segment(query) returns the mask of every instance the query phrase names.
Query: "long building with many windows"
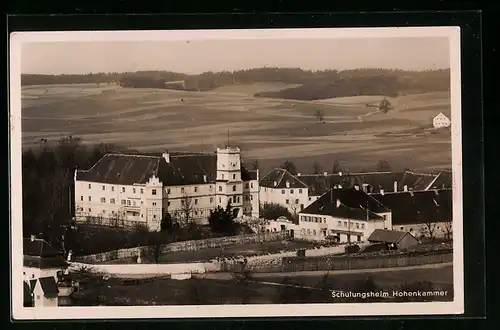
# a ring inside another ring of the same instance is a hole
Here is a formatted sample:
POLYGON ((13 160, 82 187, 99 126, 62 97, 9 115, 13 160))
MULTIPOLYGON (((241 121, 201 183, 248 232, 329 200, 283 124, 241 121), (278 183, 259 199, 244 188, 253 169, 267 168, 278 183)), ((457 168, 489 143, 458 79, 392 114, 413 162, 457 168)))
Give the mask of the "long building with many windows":
POLYGON ((180 221, 206 223, 211 210, 219 206, 226 208, 229 202, 236 217, 248 216, 254 218, 259 217, 259 170, 252 171, 245 169, 241 163, 240 148, 227 147, 218 149, 213 153, 165 153, 156 155, 107 154, 88 170, 76 170, 75 175, 75 217, 78 222, 93 221, 103 224, 123 226, 139 223, 146 225, 151 231, 160 230, 161 219, 168 212, 180 221))

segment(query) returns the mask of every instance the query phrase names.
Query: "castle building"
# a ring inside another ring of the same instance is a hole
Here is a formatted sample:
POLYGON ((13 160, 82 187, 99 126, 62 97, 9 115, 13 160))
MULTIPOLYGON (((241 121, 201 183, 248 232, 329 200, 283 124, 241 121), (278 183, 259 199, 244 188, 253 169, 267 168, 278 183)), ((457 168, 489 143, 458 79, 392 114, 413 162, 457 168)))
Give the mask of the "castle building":
POLYGON ((156 155, 107 154, 88 170, 75 170, 75 218, 77 222, 96 222, 100 224, 127 227, 137 224, 144 224, 152 231, 160 230, 161 219, 168 213, 178 220, 186 223, 192 221, 202 224, 207 223, 210 212, 218 206, 225 208, 229 203, 236 217, 246 216, 255 218, 259 216, 259 175, 258 170, 251 171, 242 166, 240 149, 236 147, 219 148, 213 153, 166 152, 156 155))

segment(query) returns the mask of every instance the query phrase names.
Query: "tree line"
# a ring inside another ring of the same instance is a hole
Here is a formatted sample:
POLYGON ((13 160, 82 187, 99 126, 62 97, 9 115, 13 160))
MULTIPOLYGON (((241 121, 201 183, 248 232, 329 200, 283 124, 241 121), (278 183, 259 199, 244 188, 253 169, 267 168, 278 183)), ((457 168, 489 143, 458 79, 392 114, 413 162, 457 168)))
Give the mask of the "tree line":
POLYGON ((428 91, 449 90, 449 69, 444 70, 410 71, 391 69, 364 68, 351 70, 322 70, 316 71, 292 68, 265 67, 235 71, 207 72, 196 75, 191 75, 168 71, 151 71, 75 74, 52 75, 30 74, 22 74, 21 79, 21 86, 36 85, 91 83, 116 83, 126 87, 149 88, 167 88, 182 89, 178 86, 165 86, 165 82, 183 80, 185 84, 182 88, 192 91, 209 91, 221 86, 247 84, 262 82, 277 82, 289 84, 300 84, 301 86, 276 92, 267 92, 257 93, 256 96, 274 97, 309 100, 342 96, 367 95, 395 95, 402 90, 428 91))

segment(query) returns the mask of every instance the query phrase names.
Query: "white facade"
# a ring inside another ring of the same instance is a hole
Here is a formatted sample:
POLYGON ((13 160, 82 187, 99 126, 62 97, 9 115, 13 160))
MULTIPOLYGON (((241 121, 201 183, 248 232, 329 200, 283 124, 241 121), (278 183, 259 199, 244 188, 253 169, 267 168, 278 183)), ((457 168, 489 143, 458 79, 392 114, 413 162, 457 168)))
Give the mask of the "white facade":
POLYGON ((293 215, 297 214, 304 209, 310 204, 312 203, 308 195, 308 188, 280 188, 260 187, 260 191, 259 196, 261 204, 270 203, 278 204, 287 208, 289 212, 293 215))
POLYGON ((37 280, 35 286, 33 290, 34 307, 57 307, 58 305, 58 297, 46 297, 41 286, 40 281, 37 280))
POLYGON ((451 125, 451 120, 447 116, 442 113, 440 113, 434 117, 433 120, 433 127, 436 128, 450 127, 451 125))
MULTIPOLYGON (((242 181, 240 148, 217 148, 217 167, 215 175, 216 181, 211 183, 207 179, 207 174, 203 175, 203 183, 180 185, 165 185, 157 176, 152 176, 145 184, 119 185, 78 180, 75 171, 75 216, 78 221, 85 221, 93 217, 105 224, 123 226, 133 223, 143 223, 152 231, 160 230, 161 220, 164 214, 169 213, 185 219, 186 215, 192 220, 202 223, 206 223, 211 210, 219 206, 226 207, 229 201, 232 209, 237 211, 237 216, 245 215, 258 218, 259 214, 259 180, 257 171, 255 180, 242 181)), ((164 160, 169 164, 171 155, 163 154, 164 160)))

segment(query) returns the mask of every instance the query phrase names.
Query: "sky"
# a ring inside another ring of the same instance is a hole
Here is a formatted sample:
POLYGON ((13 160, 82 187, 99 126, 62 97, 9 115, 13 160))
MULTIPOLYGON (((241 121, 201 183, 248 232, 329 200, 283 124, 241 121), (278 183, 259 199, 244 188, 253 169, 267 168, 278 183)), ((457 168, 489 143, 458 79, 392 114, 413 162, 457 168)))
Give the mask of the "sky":
POLYGON ((162 70, 193 74, 197 74, 209 71, 237 70, 264 67, 290 67, 314 70, 334 69, 339 70, 362 68, 389 68, 411 70, 450 68, 449 39, 442 37, 430 37, 394 38, 387 38, 343 39, 320 39, 232 40, 150 41, 118 41, 114 42, 94 41, 69 42, 65 41, 53 42, 30 42, 21 44, 21 73, 56 74, 79 74, 103 72, 131 72, 145 70, 162 70))

